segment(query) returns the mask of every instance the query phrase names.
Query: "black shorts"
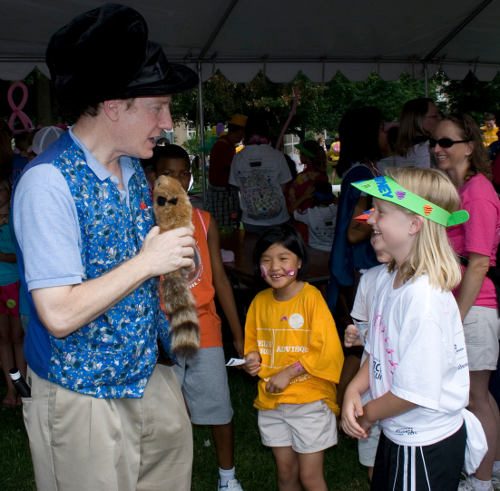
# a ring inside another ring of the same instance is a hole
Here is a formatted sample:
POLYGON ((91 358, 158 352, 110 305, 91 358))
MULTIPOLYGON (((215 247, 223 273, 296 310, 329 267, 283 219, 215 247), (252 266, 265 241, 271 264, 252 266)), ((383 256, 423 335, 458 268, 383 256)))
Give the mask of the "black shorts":
POLYGON ((375 460, 373 477, 371 485, 371 491, 456 491, 458 486, 464 461, 466 438, 465 423, 457 432, 445 439, 432 445, 422 446, 409 446, 397 445, 386 437, 382 431, 375 460))

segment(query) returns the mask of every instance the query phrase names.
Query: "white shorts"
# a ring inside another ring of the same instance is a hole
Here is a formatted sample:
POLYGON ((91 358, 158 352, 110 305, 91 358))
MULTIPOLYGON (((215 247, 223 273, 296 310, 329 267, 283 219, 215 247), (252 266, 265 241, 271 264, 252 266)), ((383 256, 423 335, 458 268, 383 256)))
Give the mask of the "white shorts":
POLYGON ((497 366, 499 351, 499 346, 498 342, 500 330, 500 322, 498 316, 497 309, 477 306, 473 306, 467 314, 463 322, 466 347, 470 371, 475 371, 488 370, 492 371, 496 370, 497 366))
POLYGON ((214 347, 212 348, 202 348, 191 358, 177 357, 177 364, 172 367, 180 383, 189 411, 192 423, 199 425, 223 425, 232 421, 233 411, 231 403, 223 347, 214 347))
POLYGON ((365 439, 358 439, 358 449, 359 461, 363 466, 370 467, 374 466, 377 449, 379 441, 380 433, 380 427, 378 423, 372 426, 369 437, 365 439))
POLYGON ((276 409, 268 410, 258 410, 258 424, 262 442, 265 446, 274 447, 292 447, 295 452, 304 454, 318 452, 333 446, 337 443, 337 428, 335 415, 323 400, 302 404, 281 404, 276 409))

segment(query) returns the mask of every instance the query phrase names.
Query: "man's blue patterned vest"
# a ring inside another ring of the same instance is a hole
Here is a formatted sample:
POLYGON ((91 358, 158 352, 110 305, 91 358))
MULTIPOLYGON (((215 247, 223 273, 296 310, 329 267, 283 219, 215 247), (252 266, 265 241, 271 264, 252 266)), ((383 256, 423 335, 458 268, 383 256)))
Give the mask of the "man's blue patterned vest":
MULTIPOLYGON (((64 338, 55 338, 41 325, 29 294, 31 310, 30 322, 25 344, 26 357, 31 368, 40 376, 71 390, 101 398, 141 397, 156 362, 158 333, 165 339, 167 326, 164 317, 160 318, 157 288, 157 282, 153 279, 147 281, 129 295, 93 321, 64 338)), ((38 164, 50 162, 62 173, 68 185, 76 206, 82 240, 81 257, 84 270, 84 281, 99 277, 134 256, 139 252, 145 236, 153 225, 152 206, 150 193, 138 160, 132 160, 135 171, 129 182, 130 203, 121 200, 119 191, 109 178, 101 181, 87 165, 84 153, 66 133, 39 158, 30 163, 26 170, 38 164)), ((21 279, 25 281, 22 257, 18 261, 21 271, 21 279)))

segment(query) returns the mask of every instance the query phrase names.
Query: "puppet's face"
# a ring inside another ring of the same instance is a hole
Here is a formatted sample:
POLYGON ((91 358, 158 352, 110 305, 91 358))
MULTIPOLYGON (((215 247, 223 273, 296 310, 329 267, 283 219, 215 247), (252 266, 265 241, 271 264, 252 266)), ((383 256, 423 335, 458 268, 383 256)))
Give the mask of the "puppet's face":
POLYGON ((161 175, 155 182, 153 191, 154 211, 157 223, 162 231, 184 226, 189 226, 191 223, 191 216, 192 208, 187 194, 177 179, 161 175))

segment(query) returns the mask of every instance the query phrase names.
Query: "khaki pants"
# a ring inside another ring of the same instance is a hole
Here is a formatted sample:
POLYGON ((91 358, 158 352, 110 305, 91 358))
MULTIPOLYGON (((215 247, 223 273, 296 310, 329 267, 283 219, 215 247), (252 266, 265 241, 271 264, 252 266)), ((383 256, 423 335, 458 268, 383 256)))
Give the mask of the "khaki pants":
POLYGON ((32 398, 23 400, 24 420, 28 433, 38 491, 170 491, 190 491, 193 447, 191 425, 177 380, 171 367, 157 365, 149 381, 142 399, 98 399, 73 392, 40 378, 30 370, 32 398))

